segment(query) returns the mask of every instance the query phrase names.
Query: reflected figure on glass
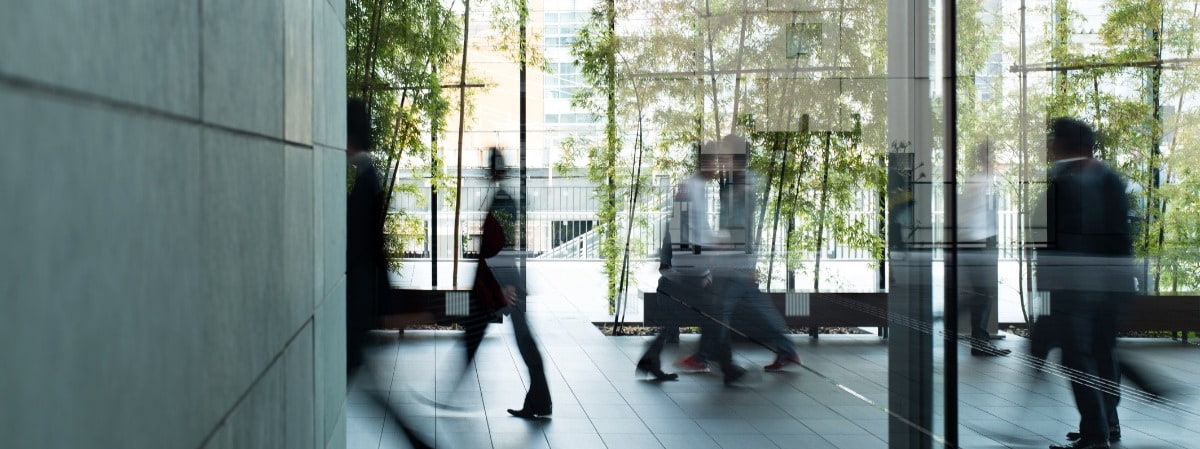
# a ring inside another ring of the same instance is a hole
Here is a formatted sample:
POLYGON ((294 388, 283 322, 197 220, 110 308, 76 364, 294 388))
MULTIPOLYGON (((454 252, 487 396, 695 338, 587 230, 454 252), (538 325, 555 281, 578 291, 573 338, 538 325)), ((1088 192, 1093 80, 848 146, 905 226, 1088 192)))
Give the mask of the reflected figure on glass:
POLYGON ((1071 371, 1071 388, 1080 417, 1079 429, 1067 435, 1071 443, 1050 448, 1100 449, 1109 447, 1109 441, 1120 440, 1120 428, 1117 414, 1118 392, 1118 366, 1114 351, 1120 310, 1132 297, 1135 287, 1126 181, 1113 169, 1092 157, 1097 142, 1092 128, 1081 121, 1070 118, 1056 118, 1049 124, 1048 158, 1053 164, 1048 174, 1047 191, 1037 210, 1045 214, 1046 237, 1045 248, 1038 251, 1038 284, 1049 292, 1052 329, 1041 325, 1038 332, 1052 332, 1062 350, 1062 364, 1071 371))
POLYGON ((958 206, 958 246, 959 300, 964 309, 969 310, 971 356, 1000 356, 1009 354, 1012 350, 999 348, 990 343, 992 335, 990 328, 993 310, 997 305, 997 273, 998 269, 997 232, 997 212, 994 179, 992 168, 992 152, 988 141, 976 146, 972 159, 973 171, 964 183, 958 206))
MULTIPOLYGON (((680 185, 670 229, 680 236, 680 242, 669 241, 673 233, 668 233, 660 252, 660 277, 657 292, 664 306, 686 316, 688 308, 700 317, 701 339, 698 351, 677 361, 675 366, 688 372, 707 372, 710 360, 719 363, 727 385, 740 381, 746 371, 732 362, 731 333, 736 333, 773 351, 776 355, 775 360, 763 368, 767 371, 780 371, 789 364, 799 364, 800 360, 794 345, 787 336, 785 324, 778 311, 758 286, 752 227, 754 200, 754 178, 747 166, 748 147, 745 140, 736 136, 727 136, 720 142, 708 142, 701 148, 698 174, 680 185), (709 210, 715 205, 717 216, 710 216, 709 210), (712 187, 715 182, 716 196, 710 198, 712 187)), ((646 353, 639 361, 639 370, 652 373, 660 380, 671 377, 659 369, 658 358, 666 340, 678 333, 678 326, 667 326, 651 344, 646 353)))

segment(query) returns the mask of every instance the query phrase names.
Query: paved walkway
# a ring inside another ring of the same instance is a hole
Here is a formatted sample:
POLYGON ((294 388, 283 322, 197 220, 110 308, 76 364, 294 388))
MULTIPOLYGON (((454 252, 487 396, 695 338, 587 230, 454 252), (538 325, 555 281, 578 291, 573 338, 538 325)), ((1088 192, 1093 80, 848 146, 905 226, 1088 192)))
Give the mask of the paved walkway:
MULTIPOLYGON (((562 296, 571 290, 562 286, 562 279, 537 278, 530 281, 545 288, 530 298, 531 317, 545 357, 554 404, 554 418, 534 423, 509 416, 504 409, 520 407, 527 379, 508 324, 493 324, 470 373, 458 391, 451 385, 461 366, 457 331, 408 331, 392 348, 374 358, 380 377, 378 384, 439 448, 686 448, 814 448, 867 449, 887 447, 887 413, 863 399, 887 406, 887 342, 871 335, 824 336, 818 341, 794 335, 806 365, 844 387, 796 366, 783 373, 760 373, 744 388, 724 388, 717 374, 684 375, 678 382, 655 383, 637 380, 632 369, 644 346, 645 337, 606 337, 599 333, 572 302, 562 296), (460 410, 435 409, 422 400, 421 396, 461 406, 460 410)), ((1050 375, 1036 381, 1020 357, 981 359, 968 357, 965 349, 960 352, 961 445, 970 448, 1042 448, 1075 426, 1077 419, 1065 381, 1050 375)), ((1124 441, 1117 447, 1140 448, 1196 447, 1200 438, 1200 396, 1192 387, 1200 377, 1200 348, 1162 340, 1125 341, 1123 345, 1177 388, 1173 404, 1157 405, 1131 397, 1121 404, 1124 441)), ((370 383, 360 381, 348 398, 348 445, 349 449, 406 448, 360 390, 370 383)), ((758 347, 738 346, 739 363, 759 367, 772 359, 772 354, 758 347)), ((1022 340, 1012 336, 1000 345, 1022 351, 1022 340)), ((681 348, 695 347, 695 336, 684 336, 681 348)), ((669 350, 663 361, 674 356, 669 350)))

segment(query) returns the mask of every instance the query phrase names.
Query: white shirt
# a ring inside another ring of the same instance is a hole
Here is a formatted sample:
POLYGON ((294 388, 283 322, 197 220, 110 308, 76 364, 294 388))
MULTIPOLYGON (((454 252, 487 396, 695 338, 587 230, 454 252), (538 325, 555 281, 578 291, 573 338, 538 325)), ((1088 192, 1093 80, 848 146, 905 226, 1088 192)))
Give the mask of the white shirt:
POLYGON ((997 213, 995 205, 993 182, 992 178, 985 173, 979 173, 970 177, 964 185, 963 192, 958 203, 958 240, 963 242, 982 241, 997 235, 997 213))

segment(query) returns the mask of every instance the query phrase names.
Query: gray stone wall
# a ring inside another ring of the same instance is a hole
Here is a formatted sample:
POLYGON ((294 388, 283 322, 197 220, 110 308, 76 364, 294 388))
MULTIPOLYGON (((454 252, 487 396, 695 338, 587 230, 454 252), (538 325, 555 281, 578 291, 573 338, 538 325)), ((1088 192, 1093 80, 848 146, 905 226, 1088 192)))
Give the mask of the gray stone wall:
POLYGON ((345 446, 344 290, 345 162, 345 3, 339 0, 0 0, 0 448, 340 448, 345 446))

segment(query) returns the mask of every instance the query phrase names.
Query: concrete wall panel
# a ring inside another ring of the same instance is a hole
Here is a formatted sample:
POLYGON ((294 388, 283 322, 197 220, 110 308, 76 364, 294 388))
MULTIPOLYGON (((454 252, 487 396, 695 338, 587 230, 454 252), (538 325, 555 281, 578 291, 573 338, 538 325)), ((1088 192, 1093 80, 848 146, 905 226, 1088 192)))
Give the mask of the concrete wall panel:
POLYGON ((345 149, 345 100, 347 96, 345 85, 345 30, 340 21, 341 16, 336 12, 324 0, 312 0, 314 4, 314 28, 319 31, 314 38, 313 58, 314 104, 313 141, 334 148, 345 149))
POLYGON ((287 449, 286 442, 286 420, 288 416, 286 407, 285 363, 276 363, 265 374, 231 414, 226 423, 230 430, 230 439, 233 448, 287 449))
POLYGON ((210 322, 204 337, 206 347, 212 348, 213 373, 218 376, 218 393, 241 392, 248 388, 254 374, 263 371, 289 335, 285 326, 282 270, 283 256, 281 241, 283 206, 283 144, 210 129, 204 133, 203 182, 205 186, 202 213, 204 224, 200 236, 204 278, 204 297, 209 304, 202 317, 210 322))
POLYGON ((203 0, 202 93, 203 119, 208 122, 274 137, 283 137, 283 77, 284 41, 282 0, 203 0))
POLYGON ((114 0, 105 3, 47 0, 6 4, 0 14, 0 196, 0 271, 0 398, 0 447, 194 448, 201 447, 344 447, 345 357, 344 248, 345 238, 344 31, 338 7, 322 0, 114 0), (327 146, 313 148, 317 125, 327 146))
POLYGON ((285 136, 287 140, 303 144, 311 144, 312 138, 313 110, 313 80, 312 76, 313 64, 313 0, 284 0, 285 60, 284 76, 285 84, 285 136))
POLYGON ((321 201, 323 223, 322 224, 323 232, 319 238, 319 244, 324 245, 322 275, 326 289, 324 293, 327 296, 333 294, 335 289, 345 289, 336 285, 345 275, 346 260, 345 245, 346 221, 345 211, 348 168, 343 151, 329 149, 318 146, 314 151, 321 162, 321 180, 323 197, 321 201), (333 211, 342 211, 340 215, 333 211))
MULTIPOLYGON (((327 298, 316 311, 314 318, 314 332, 316 344, 314 353, 316 382, 317 388, 315 400, 316 435, 320 444, 334 441, 338 436, 337 431, 338 421, 344 417, 346 393, 345 316, 344 282, 335 282, 334 293, 327 298)), ((344 441, 344 426, 341 435, 344 441)))
POLYGON ((220 410, 202 402, 200 393, 184 386, 202 384, 204 367, 191 357, 198 344, 192 316, 204 306, 199 300, 198 253, 200 178, 199 130, 141 113, 117 113, 96 105, 74 103, 67 98, 25 93, 3 86, 0 99, 0 131, 10 151, 0 152, 2 231, 6 236, 0 249, 0 289, 6 299, 0 307, 0 360, 6 360, 0 392, 6 403, 0 432, 0 447, 165 447, 197 438, 207 431, 203 421, 220 410), (43 428, 49 422, 75 423, 74 433, 43 428), (198 403, 193 409, 166 407, 172 402, 198 403), (63 132, 62 123, 71 123, 72 132, 63 132))
POLYGON ((72 0, 43 0, 20 2, 5 2, 0 17, 0 73, 17 76, 47 84, 194 117, 199 115, 199 7, 198 2, 118 0, 99 2, 72 0))
POLYGON ((313 226, 315 210, 314 202, 313 149, 287 146, 285 150, 285 166, 283 192, 283 217, 280 235, 282 242, 283 294, 286 299, 287 314, 286 329, 297 329, 311 317, 317 294, 312 281, 317 273, 314 258, 316 239, 313 226))
POLYGON ((310 321, 303 326, 284 355, 286 424, 285 448, 314 448, 316 444, 315 431, 315 411, 314 338, 314 324, 310 321))

